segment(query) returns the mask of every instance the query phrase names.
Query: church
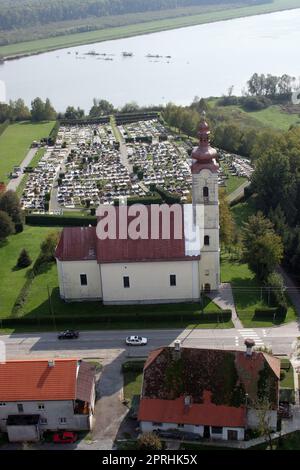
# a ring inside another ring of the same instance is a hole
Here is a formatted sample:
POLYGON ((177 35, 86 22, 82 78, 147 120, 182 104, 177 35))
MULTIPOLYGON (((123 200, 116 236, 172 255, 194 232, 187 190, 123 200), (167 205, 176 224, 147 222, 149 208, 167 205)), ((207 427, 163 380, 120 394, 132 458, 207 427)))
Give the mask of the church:
POLYGON ((129 228, 134 222, 134 206, 119 207, 109 206, 116 214, 116 225, 113 236, 103 236, 99 229, 104 218, 97 210, 98 223, 97 227, 66 227, 62 232, 56 251, 56 258, 61 298, 67 301, 101 301, 107 305, 152 303, 195 302, 199 300, 203 291, 218 290, 220 281, 219 222, 218 176, 217 152, 210 144, 210 131, 204 116, 199 127, 199 145, 193 149, 191 156, 192 188, 192 204, 179 205, 180 211, 168 205, 170 225, 168 236, 164 232, 163 209, 155 221, 153 215, 160 211, 161 206, 154 205, 136 209, 136 213, 143 212, 144 217, 139 223, 141 236, 124 236, 124 225, 129 228), (124 209, 127 219, 124 224, 124 209), (158 230, 153 230, 157 225, 158 220, 158 230))

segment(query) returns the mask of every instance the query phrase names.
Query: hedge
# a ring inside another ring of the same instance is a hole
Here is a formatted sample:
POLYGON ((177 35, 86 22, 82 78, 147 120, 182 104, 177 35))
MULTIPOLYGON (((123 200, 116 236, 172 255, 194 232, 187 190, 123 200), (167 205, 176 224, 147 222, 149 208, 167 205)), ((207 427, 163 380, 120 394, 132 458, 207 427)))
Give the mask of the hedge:
POLYGON ((141 321, 148 321, 163 322, 167 320, 168 322, 183 321, 181 322, 190 321, 196 323, 214 323, 219 322, 221 323, 230 321, 231 317, 231 311, 222 311, 224 312, 212 313, 179 313, 165 315, 161 312, 124 313, 116 314, 83 315, 77 316, 69 316, 57 315, 51 316, 11 317, 0 320, 0 327, 4 328, 29 325, 52 325, 54 322, 58 325, 63 324, 78 325, 91 323, 111 323, 123 321, 127 323, 141 321))
POLYGON ((273 307, 271 308, 264 308, 256 309, 255 312, 254 316, 256 317, 265 318, 273 318, 275 314, 276 317, 284 317, 286 312, 285 313, 280 310, 280 307, 273 307))
MULTIPOLYGON (((151 195, 142 197, 131 197, 127 198, 127 204, 128 206, 136 204, 150 205, 153 204, 162 204, 163 202, 161 196, 157 193, 152 193, 151 195)), ((118 199, 114 200, 114 205, 116 206, 120 205, 120 201, 121 200, 118 199)))
POLYGON ((97 218, 92 216, 84 216, 80 217, 76 216, 72 217, 67 217, 62 215, 38 214, 29 214, 25 216, 25 222, 27 225, 40 226, 63 226, 61 227, 70 226, 90 226, 88 225, 97 226, 97 218))
POLYGON ((180 194, 176 193, 173 194, 171 193, 159 186, 156 186, 156 191, 161 197, 165 203, 170 204, 180 203, 181 199, 181 198, 180 194))

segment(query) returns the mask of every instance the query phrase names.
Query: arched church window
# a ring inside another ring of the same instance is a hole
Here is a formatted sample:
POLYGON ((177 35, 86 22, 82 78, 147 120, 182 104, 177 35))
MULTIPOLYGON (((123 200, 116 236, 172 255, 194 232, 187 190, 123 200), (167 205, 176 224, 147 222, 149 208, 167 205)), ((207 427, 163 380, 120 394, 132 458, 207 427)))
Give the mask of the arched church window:
POLYGON ((204 198, 208 198, 209 196, 209 189, 206 185, 204 188, 203 186, 203 196, 204 198))
POLYGON ((204 238, 204 244, 205 246, 209 246, 210 244, 210 237, 207 235, 205 235, 204 238))

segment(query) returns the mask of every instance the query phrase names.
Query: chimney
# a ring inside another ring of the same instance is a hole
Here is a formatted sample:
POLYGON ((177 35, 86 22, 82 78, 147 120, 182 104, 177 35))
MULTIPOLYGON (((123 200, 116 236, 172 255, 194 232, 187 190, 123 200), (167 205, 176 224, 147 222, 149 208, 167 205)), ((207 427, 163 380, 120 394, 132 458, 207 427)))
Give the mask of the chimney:
POLYGON ((55 365, 55 361, 53 360, 48 360, 48 366, 49 368, 53 368, 55 365))
POLYGON ((174 360, 176 360, 180 359, 181 355, 181 341, 179 340, 175 340, 174 343, 174 347, 173 356, 174 360))
POLYGON ((252 350, 255 345, 255 344, 254 340, 250 338, 246 338, 244 343, 246 347, 246 355, 247 357, 251 357, 253 352, 252 350))
POLYGON ((189 395, 185 395, 184 398, 184 403, 185 407, 189 407, 192 403, 192 397, 189 395))

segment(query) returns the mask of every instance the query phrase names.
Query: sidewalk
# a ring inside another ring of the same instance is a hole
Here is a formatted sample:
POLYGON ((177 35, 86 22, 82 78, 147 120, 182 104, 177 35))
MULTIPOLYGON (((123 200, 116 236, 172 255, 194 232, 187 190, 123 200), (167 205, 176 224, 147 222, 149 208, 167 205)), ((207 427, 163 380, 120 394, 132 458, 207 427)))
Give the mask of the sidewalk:
POLYGON ((238 329, 242 329, 243 325, 239 319, 236 310, 232 291, 230 283, 222 283, 218 291, 209 293, 207 295, 213 302, 223 310, 229 309, 232 310, 232 320, 234 327, 238 329))

